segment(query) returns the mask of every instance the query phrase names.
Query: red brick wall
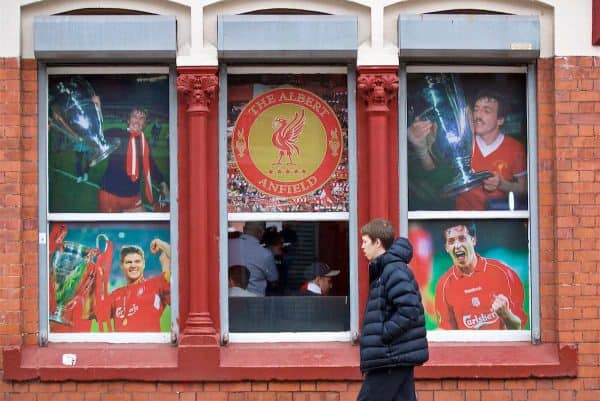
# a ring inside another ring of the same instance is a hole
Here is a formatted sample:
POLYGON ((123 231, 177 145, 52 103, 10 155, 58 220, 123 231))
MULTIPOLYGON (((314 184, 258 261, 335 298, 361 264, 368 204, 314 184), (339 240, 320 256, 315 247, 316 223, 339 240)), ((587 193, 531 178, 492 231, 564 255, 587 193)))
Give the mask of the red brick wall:
MULTIPOLYGON (((538 151, 542 336, 544 342, 577 343, 579 359, 578 377, 574 379, 471 380, 419 380, 417 384, 419 401, 600 401, 600 321, 598 312, 600 280, 600 140, 600 58, 570 57, 538 61, 538 151)), ((37 99, 36 64, 30 60, 0 59, 0 346, 36 343, 37 311, 37 99)), ((162 383, 122 382, 65 383, 13 382, 0 381, 0 401, 17 400, 126 400, 271 401, 354 401, 360 386, 359 382, 313 382, 162 383)))
POLYGON ((37 320, 37 212, 37 66, 36 62, 32 60, 22 61, 14 58, 0 59, 0 346, 36 342, 37 320))

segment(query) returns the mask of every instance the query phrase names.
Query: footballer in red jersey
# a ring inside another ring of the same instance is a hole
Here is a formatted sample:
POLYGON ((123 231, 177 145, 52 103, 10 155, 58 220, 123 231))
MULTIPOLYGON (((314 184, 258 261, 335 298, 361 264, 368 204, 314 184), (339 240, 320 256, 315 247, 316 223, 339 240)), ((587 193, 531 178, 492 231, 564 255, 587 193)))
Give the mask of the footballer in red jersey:
MULTIPOLYGON (((456 210, 484 210, 495 207, 489 205, 496 202, 509 204, 507 195, 511 192, 522 200, 527 193, 527 159, 524 147, 519 141, 502 133, 501 128, 505 121, 505 107, 503 98, 498 92, 491 90, 482 90, 476 96, 473 111, 469 113, 471 126, 473 134, 473 149, 471 163, 471 167, 474 172, 481 172, 486 171, 492 174, 478 186, 456 197, 456 210)), ((436 123, 428 120, 421 120, 417 118, 408 129, 408 139, 414 148, 424 169, 430 171, 437 167, 435 159, 431 153, 430 148, 436 137, 438 128, 436 123)))
POLYGON ((505 107, 501 95, 492 91, 482 91, 477 94, 472 115, 472 128, 474 136, 473 152, 471 166, 474 172, 487 171, 493 175, 484 180, 481 185, 457 197, 456 204, 456 210, 484 210, 488 208, 487 201, 497 199, 507 199, 507 193, 512 192, 516 195, 524 195, 527 190, 527 169, 526 156, 523 146, 519 141, 500 132, 500 128, 505 122, 505 107))
POLYGON ((453 260, 453 265, 438 281, 435 298, 436 309, 439 328, 444 329, 473 330, 523 329, 528 321, 523 308, 524 294, 523 284, 517 274, 505 264, 497 260, 483 257, 475 253, 476 238, 474 225, 460 223, 444 228, 445 249, 453 260))
POLYGON ((144 252, 139 246, 125 246, 121 248, 120 253, 121 268, 125 275, 128 284, 116 289, 110 294, 111 314, 115 331, 120 332, 160 332, 160 318, 166 306, 170 304, 170 263, 171 253, 169 244, 159 239, 154 239, 149 246, 152 253, 161 253, 159 257, 163 272, 158 276, 148 279, 144 278, 145 261, 144 252))

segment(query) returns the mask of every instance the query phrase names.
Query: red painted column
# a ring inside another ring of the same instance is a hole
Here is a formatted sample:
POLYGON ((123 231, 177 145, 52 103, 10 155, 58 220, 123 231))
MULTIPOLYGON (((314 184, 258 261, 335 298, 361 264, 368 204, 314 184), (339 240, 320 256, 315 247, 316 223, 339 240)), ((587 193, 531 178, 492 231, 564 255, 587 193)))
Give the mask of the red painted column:
POLYGON ((181 149, 186 155, 184 163, 179 166, 188 177, 186 186, 181 187, 180 196, 187 198, 184 203, 189 210, 182 211, 183 218, 180 222, 182 249, 187 251, 186 266, 181 267, 189 270, 186 276, 188 307, 181 310, 188 310, 183 329, 180 345, 197 345, 218 344, 214 320, 211 316, 209 306, 209 275, 211 235, 209 201, 208 193, 215 180, 210 175, 215 169, 207 162, 212 159, 209 155, 210 149, 208 122, 211 106, 216 107, 213 101, 218 92, 217 68, 183 68, 178 68, 177 89, 184 99, 186 121, 187 133, 187 149, 181 149))
POLYGON ((396 159, 392 152, 397 152, 396 148, 390 145, 397 142, 390 136, 397 134, 389 132, 390 105, 397 95, 398 85, 397 68, 385 68, 371 67, 369 68, 359 68, 359 72, 357 88, 359 94, 366 104, 367 123, 368 173, 360 175, 364 179, 368 179, 368 184, 365 188, 368 192, 368 212, 367 221, 374 218, 380 218, 392 219, 392 213, 390 209, 390 199, 396 199, 389 192, 398 186, 390 184, 393 177, 397 177, 398 173, 389 161, 396 159))
MULTIPOLYGON (((358 223, 359 229, 370 220, 376 218, 387 218, 396 226, 398 222, 398 170, 397 109, 395 100, 398 88, 397 67, 359 67, 357 81, 357 113, 358 157, 358 223)), ((368 295, 369 283, 367 261, 365 257, 359 257, 359 304, 364 305, 368 295)), ((359 320, 362 321, 364 308, 360 306, 359 311, 359 320)))
POLYGON ((600 0, 593 0, 592 7, 592 45, 600 46, 600 0))

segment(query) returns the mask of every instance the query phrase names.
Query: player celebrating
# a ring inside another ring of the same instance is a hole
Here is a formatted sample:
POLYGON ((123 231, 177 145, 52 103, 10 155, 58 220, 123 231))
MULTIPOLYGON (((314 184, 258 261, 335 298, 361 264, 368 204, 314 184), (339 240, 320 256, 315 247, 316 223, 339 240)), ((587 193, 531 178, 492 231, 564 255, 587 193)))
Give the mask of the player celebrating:
POLYGON ((523 310, 524 292, 522 282, 513 270, 498 260, 481 257, 475 252, 476 238, 475 225, 464 222, 456 222, 446 226, 442 231, 446 250, 454 264, 440 279, 436 289, 435 302, 439 328, 444 329, 524 329, 528 318, 523 310))
POLYGON ((159 239, 154 239, 149 246, 152 253, 161 253, 159 257, 163 273, 155 277, 146 280, 144 276, 145 262, 144 252, 140 247, 132 245, 122 247, 120 251, 121 268, 125 275, 128 284, 115 290, 111 294, 111 311, 115 331, 130 332, 160 332, 160 318, 166 306, 170 304, 170 266, 171 250, 169 244, 159 239))

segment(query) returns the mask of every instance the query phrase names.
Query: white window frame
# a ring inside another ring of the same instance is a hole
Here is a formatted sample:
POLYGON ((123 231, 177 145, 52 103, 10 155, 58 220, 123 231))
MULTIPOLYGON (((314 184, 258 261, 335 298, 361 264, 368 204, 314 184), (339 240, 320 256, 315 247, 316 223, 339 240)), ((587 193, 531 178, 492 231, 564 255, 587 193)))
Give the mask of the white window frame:
POLYGON ((39 280, 39 336, 38 341, 40 345, 45 345, 49 342, 84 342, 93 343, 97 342, 116 343, 176 343, 179 332, 178 317, 179 313, 178 270, 178 211, 177 196, 172 196, 170 200, 170 211, 165 213, 49 213, 48 189, 49 185, 48 140, 48 77, 56 74, 111 75, 167 74, 169 79, 169 187, 172 194, 178 194, 177 167, 177 98, 175 81, 176 75, 175 66, 152 66, 142 65, 120 66, 116 65, 106 66, 49 66, 43 63, 38 63, 38 152, 39 156, 38 199, 39 236, 38 245, 39 280), (47 240, 50 224, 54 222, 95 222, 104 223, 127 222, 162 222, 169 222, 171 253, 171 331, 158 333, 117 332, 81 333, 49 333, 49 296, 48 291, 49 269, 49 257, 47 240))
POLYGON ((537 169, 537 114, 536 71, 534 63, 524 66, 502 66, 446 65, 442 64, 432 65, 411 65, 401 64, 399 71, 398 111, 399 115, 399 164, 400 234, 407 237, 409 222, 413 220, 456 219, 487 219, 491 220, 512 219, 527 219, 529 223, 529 311, 530 329, 526 330, 432 330, 427 332, 428 340, 434 342, 495 342, 526 341, 534 343, 540 343, 540 322, 539 259, 537 169), (528 188, 528 209, 508 211, 408 211, 408 167, 406 147, 407 141, 407 75, 411 73, 523 73, 526 77, 528 188))
POLYGON ((232 66, 222 65, 220 70, 219 113, 219 192, 220 239, 227 239, 228 221, 347 221, 349 225, 349 290, 350 330, 339 332, 273 332, 251 333, 230 333, 229 329, 227 268, 228 264, 228 243, 224 240, 220 241, 219 252, 221 261, 219 278, 221 337, 223 342, 249 343, 350 341, 358 337, 358 291, 357 250, 358 242, 356 236, 357 226, 356 129, 356 106, 354 97, 355 89, 355 69, 350 66, 232 66), (248 75, 250 74, 346 74, 348 93, 348 135, 349 211, 345 212, 261 213, 227 213, 227 139, 226 135, 227 95, 227 75, 248 75))

